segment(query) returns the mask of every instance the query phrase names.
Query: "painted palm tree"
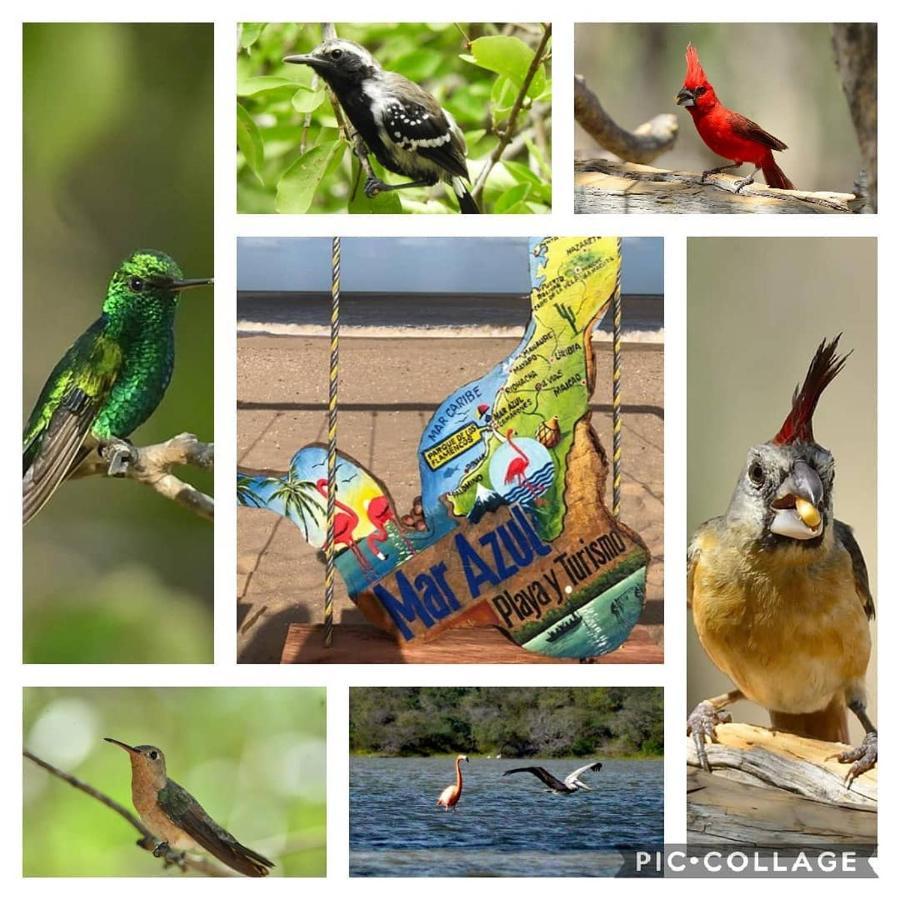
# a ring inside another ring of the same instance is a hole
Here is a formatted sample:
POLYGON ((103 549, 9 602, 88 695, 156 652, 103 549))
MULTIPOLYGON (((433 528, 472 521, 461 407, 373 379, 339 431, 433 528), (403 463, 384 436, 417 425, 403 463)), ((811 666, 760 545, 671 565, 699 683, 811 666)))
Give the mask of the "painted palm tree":
POLYGON ((264 486, 275 483, 276 479, 245 475, 239 472, 237 478, 237 498, 239 505, 254 508, 266 508, 267 501, 258 490, 264 486))
POLYGON ((277 486, 273 492, 269 502, 280 500, 284 506, 284 514, 293 521, 303 530, 305 538, 309 542, 309 530, 308 517, 314 520, 324 517, 325 509, 318 495, 315 482, 299 479, 291 468, 282 478, 277 480, 277 486))

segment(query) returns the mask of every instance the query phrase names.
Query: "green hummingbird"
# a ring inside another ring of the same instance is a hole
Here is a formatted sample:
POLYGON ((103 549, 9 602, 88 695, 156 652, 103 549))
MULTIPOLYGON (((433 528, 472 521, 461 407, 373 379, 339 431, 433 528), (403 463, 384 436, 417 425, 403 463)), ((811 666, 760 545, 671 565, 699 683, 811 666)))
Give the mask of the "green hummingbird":
POLYGON ((129 753, 132 770, 132 801, 145 826, 160 842, 153 854, 161 857, 168 848, 183 850, 202 848, 226 865, 242 874, 253 877, 266 876, 275 864, 256 852, 242 845, 227 831, 215 822, 192 795, 167 776, 165 758, 161 750, 151 745, 132 746, 107 736, 106 741, 115 744, 129 753))
POLYGON ((212 279, 185 279, 179 266, 167 254, 153 250, 138 250, 125 260, 111 277, 100 317, 73 343, 51 373, 38 398, 23 434, 23 525, 36 515, 63 481, 74 474, 92 453, 100 453, 109 464, 109 474, 120 474, 128 446, 125 439, 153 413, 161 401, 170 382, 174 364, 174 321, 178 295, 185 289, 212 284, 212 279))

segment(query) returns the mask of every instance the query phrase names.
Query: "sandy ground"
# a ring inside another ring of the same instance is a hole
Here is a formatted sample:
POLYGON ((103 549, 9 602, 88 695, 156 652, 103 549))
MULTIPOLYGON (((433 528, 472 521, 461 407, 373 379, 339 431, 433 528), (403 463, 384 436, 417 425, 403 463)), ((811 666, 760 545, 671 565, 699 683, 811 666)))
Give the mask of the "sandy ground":
MULTIPOLYGON (((481 375, 515 348, 519 341, 505 338, 344 338, 341 345, 339 447, 374 471, 389 487, 398 510, 406 511, 420 490, 416 454, 419 437, 436 404, 455 388, 481 375)), ((326 439, 327 342, 324 338, 253 336, 238 340, 238 464, 253 468, 285 469, 296 450, 308 443, 326 439)), ((240 662, 277 663, 289 624, 321 621, 324 595, 324 568, 296 528, 285 519, 264 511, 238 508, 238 656, 240 662)), ((661 624, 663 615, 663 345, 626 345, 623 368, 623 520, 641 534, 652 552, 644 624, 661 624)), ((611 452, 611 346, 596 343, 598 373, 592 422, 607 450, 611 452)), ((337 578, 336 620, 346 622, 364 622, 337 578)))

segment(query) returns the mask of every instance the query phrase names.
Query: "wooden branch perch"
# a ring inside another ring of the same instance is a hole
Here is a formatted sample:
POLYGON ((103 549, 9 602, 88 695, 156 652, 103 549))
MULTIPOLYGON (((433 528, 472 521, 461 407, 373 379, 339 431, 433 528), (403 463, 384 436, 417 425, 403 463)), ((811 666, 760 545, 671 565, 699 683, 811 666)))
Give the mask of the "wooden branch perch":
POLYGON ((877 776, 875 770, 863 774, 848 788, 845 783, 848 766, 827 758, 847 747, 738 723, 717 726, 718 743, 706 745, 713 771, 711 775, 700 769, 692 739, 687 740, 688 780, 688 819, 689 839, 701 841, 718 840, 748 844, 875 843, 877 808, 877 776))
POLYGON ((660 114, 632 131, 622 128, 608 114, 597 97, 588 87, 583 76, 575 75, 574 86, 574 109, 576 122, 602 147, 625 161, 645 164, 650 163, 674 146, 678 133, 678 124, 676 116, 669 113, 660 114))
MULTIPOLYGON (((153 854, 161 842, 144 825, 141 821, 127 809, 103 793, 72 775, 57 768, 27 750, 23 750, 24 756, 53 775, 96 800, 121 816, 141 834, 141 838, 135 845, 153 854)), ((215 864, 206 858, 190 857, 171 848, 168 848, 158 856, 163 860, 164 867, 177 866, 183 872, 190 870, 212 877, 232 877, 232 872, 215 864)))
POLYGON ((846 193, 790 191, 768 187, 763 183, 754 183, 735 194, 736 176, 722 173, 709 176, 704 183, 699 173, 672 171, 647 166, 601 159, 575 160, 575 213, 726 213, 817 214, 854 213, 863 205, 855 195, 846 193))
POLYGON ((480 201, 486 182, 491 171, 496 164, 500 160, 516 133, 517 121, 526 99, 528 91, 538 70, 544 59, 546 48, 552 33, 552 23, 544 23, 542 37, 536 49, 518 94, 513 105, 504 130, 473 185, 472 196, 476 201, 480 201))
MULTIPOLYGON (((200 442, 194 434, 182 433, 162 443, 141 447, 127 446, 127 458, 121 471, 112 477, 126 477, 148 486, 163 496, 197 515, 212 521, 214 517, 214 502, 212 498, 176 476, 171 471, 175 466, 188 465, 211 470, 214 466, 214 444, 200 442)), ((95 454, 79 469, 76 477, 110 474, 108 457, 95 454)))

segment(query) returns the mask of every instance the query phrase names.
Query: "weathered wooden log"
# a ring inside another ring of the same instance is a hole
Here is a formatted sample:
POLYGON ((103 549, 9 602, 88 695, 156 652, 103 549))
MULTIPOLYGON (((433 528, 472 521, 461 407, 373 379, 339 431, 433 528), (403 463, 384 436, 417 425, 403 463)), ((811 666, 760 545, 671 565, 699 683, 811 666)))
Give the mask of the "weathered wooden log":
POLYGON ((711 175, 704 182, 700 173, 665 170, 648 166, 602 159, 588 159, 575 162, 575 213, 759 213, 782 214, 846 214, 858 211, 864 201, 851 193, 790 191, 771 188, 762 183, 752 183, 735 194, 738 177, 723 173, 711 175))
POLYGON ((843 745, 813 740, 752 725, 730 724, 717 727, 719 743, 706 746, 713 773, 700 769, 692 739, 688 739, 688 784, 687 807, 689 840, 704 843, 716 842, 764 845, 843 843, 867 844, 875 842, 877 823, 877 777, 874 770, 859 776, 849 788, 844 782, 848 767, 829 757, 848 748, 843 745))

